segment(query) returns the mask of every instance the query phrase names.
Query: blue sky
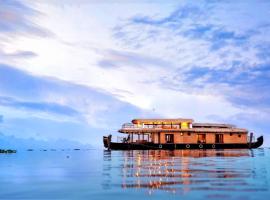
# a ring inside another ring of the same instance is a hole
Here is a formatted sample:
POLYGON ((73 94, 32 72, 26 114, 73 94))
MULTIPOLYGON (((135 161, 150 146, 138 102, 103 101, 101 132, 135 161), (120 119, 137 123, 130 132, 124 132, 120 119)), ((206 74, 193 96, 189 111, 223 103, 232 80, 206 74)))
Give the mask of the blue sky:
POLYGON ((217 122, 232 123, 266 137, 266 145, 270 143, 267 132, 270 128, 270 55, 270 2, 266 1, 149 1, 105 1, 67 0, 63 1, 1 0, 0 5, 0 132, 8 136, 48 140, 66 139, 96 146, 101 145, 102 135, 116 131, 122 123, 138 117, 182 117, 191 118, 201 122, 217 122))

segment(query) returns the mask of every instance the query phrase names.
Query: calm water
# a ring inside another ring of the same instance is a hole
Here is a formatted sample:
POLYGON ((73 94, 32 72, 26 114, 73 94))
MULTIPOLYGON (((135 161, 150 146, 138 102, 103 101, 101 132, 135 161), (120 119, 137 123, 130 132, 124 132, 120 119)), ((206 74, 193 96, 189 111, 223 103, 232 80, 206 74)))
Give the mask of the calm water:
POLYGON ((0 199, 105 199, 141 199, 145 198, 156 199, 246 199, 265 199, 270 196, 270 149, 264 148, 265 149, 247 150, 188 150, 166 151, 119 151, 87 150, 73 151, 75 150, 39 151, 28 152, 26 151, 20 151, 16 154, 0 154, 0 199))

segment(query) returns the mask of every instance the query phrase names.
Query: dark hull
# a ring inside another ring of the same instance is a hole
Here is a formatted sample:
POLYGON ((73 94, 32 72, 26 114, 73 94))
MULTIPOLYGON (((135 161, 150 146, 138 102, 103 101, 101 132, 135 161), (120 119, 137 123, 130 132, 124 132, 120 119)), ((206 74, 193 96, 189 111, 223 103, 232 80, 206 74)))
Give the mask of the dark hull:
POLYGON ((9 150, 0 149, 0 153, 16 153, 18 151, 14 150, 8 149, 9 150))
POLYGON ((263 136, 262 136, 258 138, 256 142, 251 143, 239 144, 211 144, 162 144, 146 143, 142 144, 134 143, 119 143, 111 142, 107 145, 106 146, 104 142, 105 149, 106 148, 113 150, 148 150, 163 149, 167 150, 182 149, 245 149, 256 148, 260 147, 263 143, 263 136))

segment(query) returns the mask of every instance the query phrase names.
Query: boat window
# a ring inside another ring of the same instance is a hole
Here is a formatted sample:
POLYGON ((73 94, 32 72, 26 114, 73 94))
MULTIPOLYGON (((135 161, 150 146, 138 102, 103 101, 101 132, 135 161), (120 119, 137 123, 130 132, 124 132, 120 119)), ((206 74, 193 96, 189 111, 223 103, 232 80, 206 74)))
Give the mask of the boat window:
POLYGON ((215 143, 223 143, 224 142, 223 139, 223 134, 216 134, 215 137, 215 143))
POLYGON ((181 125, 182 130, 183 129, 187 129, 189 127, 187 122, 182 122, 181 125))
POLYGON ((199 134, 197 135, 198 141, 197 139, 198 143, 206 143, 206 134, 199 134))
POLYGON ((230 136, 234 135, 232 134, 234 133, 230 133, 230 136))
POLYGON ((179 125, 172 125, 172 128, 177 129, 179 129, 179 125))
POLYGON ((238 137, 241 137, 241 134, 238 134, 238 137))
POLYGON ((187 133, 188 136, 192 135, 190 134, 192 133, 187 133))

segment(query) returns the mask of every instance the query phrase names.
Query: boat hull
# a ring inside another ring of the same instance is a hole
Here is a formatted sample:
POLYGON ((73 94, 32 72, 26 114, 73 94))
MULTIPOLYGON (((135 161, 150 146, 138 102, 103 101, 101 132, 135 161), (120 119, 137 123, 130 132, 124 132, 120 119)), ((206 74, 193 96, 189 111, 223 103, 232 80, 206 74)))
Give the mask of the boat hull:
POLYGON ((247 149, 256 148, 260 147, 263 143, 263 136, 262 136, 258 138, 256 142, 248 143, 231 143, 223 144, 225 143, 215 144, 165 144, 145 143, 139 144, 141 143, 121 143, 109 142, 109 144, 104 143, 104 147, 113 150, 154 150, 163 149, 167 150, 182 149, 247 149))
POLYGON ((0 153, 6 153, 4 154, 12 153, 16 153, 18 151, 14 150, 8 149, 7 150, 3 149, 0 149, 0 153))

